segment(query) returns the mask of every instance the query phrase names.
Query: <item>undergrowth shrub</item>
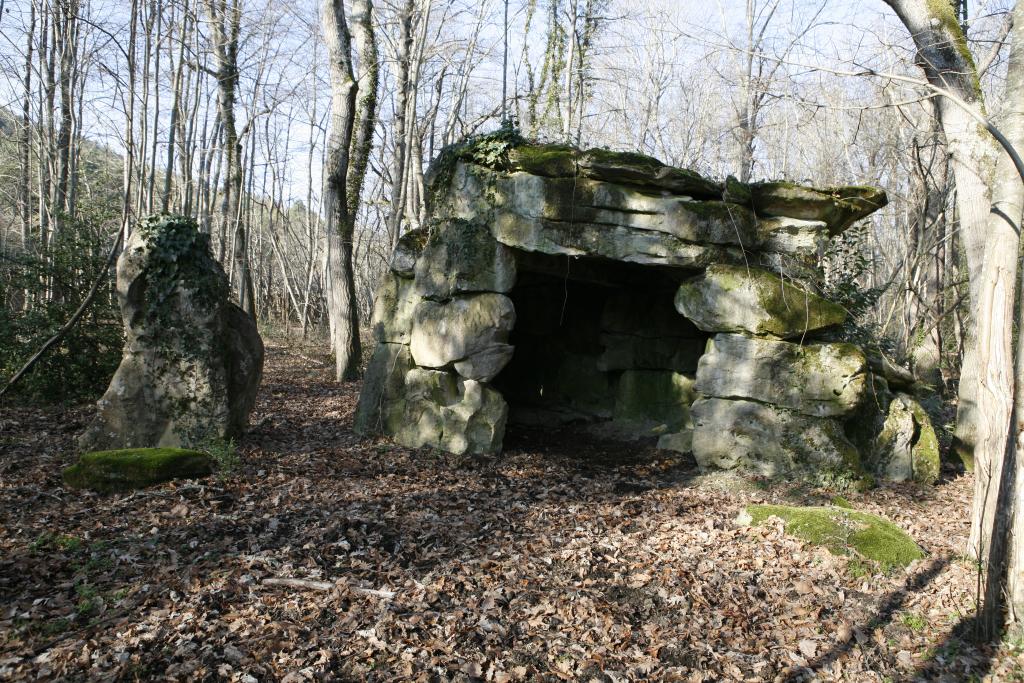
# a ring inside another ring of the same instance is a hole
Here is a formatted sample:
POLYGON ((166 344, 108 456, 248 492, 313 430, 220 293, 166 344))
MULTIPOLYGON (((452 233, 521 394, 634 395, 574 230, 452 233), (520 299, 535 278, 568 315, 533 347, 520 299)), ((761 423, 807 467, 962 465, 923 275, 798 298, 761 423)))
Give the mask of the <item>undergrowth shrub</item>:
MULTIPOLYGON (((104 266, 113 238, 103 226, 110 223, 99 216, 92 220, 63 221, 62 231, 51 241, 46 255, 30 252, 12 252, 0 255, 0 385, 4 385, 36 351, 66 323, 84 300, 96 276, 104 266)), ((120 360, 124 338, 119 309, 114 292, 114 278, 111 274, 82 318, 55 348, 51 349, 17 385, 10 395, 35 403, 62 403, 98 398, 105 389, 120 360)))

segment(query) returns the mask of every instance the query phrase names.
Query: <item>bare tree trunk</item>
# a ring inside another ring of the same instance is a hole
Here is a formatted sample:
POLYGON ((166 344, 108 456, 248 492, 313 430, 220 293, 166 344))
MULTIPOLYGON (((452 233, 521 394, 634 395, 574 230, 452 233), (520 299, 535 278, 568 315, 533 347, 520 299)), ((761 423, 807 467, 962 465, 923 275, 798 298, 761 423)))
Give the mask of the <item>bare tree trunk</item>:
POLYGON ((139 0, 131 0, 129 37, 127 61, 128 79, 127 107, 125 125, 125 152, 123 166, 123 188, 121 214, 122 238, 126 241, 130 232, 131 204, 133 173, 133 166, 135 153, 134 132, 135 123, 134 119, 136 90, 136 49, 139 0))
POLYGON ((388 228, 393 246, 397 245, 398 239, 401 235, 406 183, 406 119, 410 86, 410 68, 412 41, 412 20, 415 9, 415 0, 406 0, 400 16, 401 25, 398 46, 397 64, 398 72, 393 131, 394 149, 392 174, 391 207, 388 228))
MULTIPOLYGON (((1007 273, 1015 273, 1016 238, 1003 220, 988 218, 992 206, 990 160, 995 152, 993 140, 971 115, 948 97, 938 98, 939 114, 951 157, 961 224, 960 234, 968 264, 972 305, 977 333, 968 347, 968 359, 973 354, 977 364, 977 385, 962 374, 957 432, 968 445, 971 433, 976 433, 974 452, 976 486, 969 552, 984 563, 997 499, 1012 401, 1012 359, 1009 346, 1015 276, 1006 284, 1007 273), (971 397, 963 392, 976 387, 977 394, 971 397)), ((980 105, 982 97, 976 71, 952 5, 924 0, 886 0, 909 30, 918 48, 921 65, 930 83, 954 94, 969 105, 980 105)), ((964 374, 972 372, 965 359, 964 374)))
POLYGON ((172 105, 164 183, 161 202, 161 211, 166 214, 170 208, 170 199, 172 184, 172 178, 174 174, 174 158, 176 137, 178 130, 180 117, 184 58, 184 51, 189 23, 189 17, 187 12, 183 15, 179 38, 179 47, 173 85, 173 100, 172 105))
MULTIPOLYGON (((998 489, 999 496, 990 498, 993 510, 976 511, 975 517, 983 521, 992 516, 991 537, 989 541, 985 598, 979 619, 983 634, 990 637, 998 635, 1004 622, 1018 630, 1024 625, 1024 462, 1024 328, 1019 328, 1016 366, 1011 358, 1012 344, 1014 289, 1017 284, 1019 237, 1024 215, 1024 177, 1007 154, 1001 154, 996 165, 989 236, 997 246, 986 250, 982 287, 983 307, 979 312, 979 343, 988 343, 980 357, 983 361, 979 397, 997 401, 989 392, 1006 390, 999 400, 1013 403, 1012 417, 999 432, 985 419, 982 433, 986 447, 1002 437, 1006 462, 993 463, 991 473, 983 471, 980 461, 975 470, 979 481, 986 474, 995 480, 988 486, 998 489)), ((1019 151, 1024 150, 1024 0, 1018 0, 1013 10, 1013 24, 1005 93, 1002 131, 1009 143, 1019 151)), ((1024 323, 1024 300, 1022 296, 1017 324, 1024 323)), ((975 499, 977 504, 980 489, 976 488, 975 499)), ((988 410, 988 400, 981 408, 988 410)))
POLYGON ((358 375, 360 354, 358 320, 352 259, 353 247, 348 202, 347 181, 356 111, 357 86, 353 76, 351 57, 351 42, 345 14, 344 0, 323 0, 321 20, 329 57, 332 98, 330 132, 327 149, 325 208, 327 240, 327 271, 329 279, 329 314, 331 318, 332 338, 336 361, 336 380, 341 381, 353 379, 358 375))
POLYGON ((36 20, 36 0, 30 0, 30 17, 26 40, 26 50, 25 69, 23 78, 24 96, 22 110, 22 132, 19 153, 20 158, 19 197, 20 202, 19 211, 21 220, 22 246, 26 252, 30 248, 31 234, 31 204, 30 157, 33 125, 31 119, 32 79, 33 63, 33 45, 36 20))
POLYGON ((214 37, 214 50, 217 63, 218 99, 219 116, 223 127, 223 139, 226 170, 222 204, 222 220, 232 228, 232 273, 240 305, 249 315, 256 318, 254 291, 248 255, 247 232, 241 211, 241 196, 243 189, 243 176, 241 143, 237 130, 234 109, 239 78, 238 59, 238 50, 241 16, 241 0, 231 0, 230 6, 226 0, 203 0, 210 18, 214 37))

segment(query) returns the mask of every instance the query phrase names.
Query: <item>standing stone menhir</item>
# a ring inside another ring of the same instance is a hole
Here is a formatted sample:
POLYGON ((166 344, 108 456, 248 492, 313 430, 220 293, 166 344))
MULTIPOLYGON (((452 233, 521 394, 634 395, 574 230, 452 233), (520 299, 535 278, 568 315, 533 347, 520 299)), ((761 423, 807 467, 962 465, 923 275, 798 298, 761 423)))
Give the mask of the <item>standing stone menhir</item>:
POLYGON ((215 440, 234 437, 244 432, 262 374, 264 348, 253 319, 228 300, 229 284, 223 269, 211 255, 208 236, 199 232, 194 221, 185 217, 161 215, 142 220, 125 245, 117 265, 117 293, 124 321, 126 338, 122 360, 104 396, 98 402, 98 415, 78 441, 82 451, 148 447, 200 447, 215 440))

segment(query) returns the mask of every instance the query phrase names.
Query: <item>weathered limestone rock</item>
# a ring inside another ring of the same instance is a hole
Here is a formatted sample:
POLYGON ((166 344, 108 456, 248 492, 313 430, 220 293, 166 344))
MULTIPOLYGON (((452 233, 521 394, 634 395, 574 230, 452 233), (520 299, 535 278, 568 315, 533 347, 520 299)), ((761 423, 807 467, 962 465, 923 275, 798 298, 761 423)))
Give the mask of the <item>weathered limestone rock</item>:
POLYGON ((841 423, 835 419, 811 417, 785 408, 744 400, 729 400, 717 398, 700 398, 690 407, 694 428, 692 445, 695 458, 702 469, 746 469, 768 476, 777 476, 796 471, 815 472, 825 475, 860 476, 861 470, 859 454, 845 436, 841 423))
POLYGON ((415 368, 406 374, 404 395, 400 401, 400 408, 392 412, 392 421, 388 426, 397 442, 411 448, 430 446, 454 453, 490 454, 500 450, 507 417, 507 405, 498 392, 479 382, 461 379, 453 373, 415 368))
POLYGON ((651 230, 644 230, 590 223, 571 223, 538 218, 527 218, 511 212, 497 213, 491 228, 496 239, 503 244, 519 249, 572 256, 594 256, 649 265, 665 265, 692 268, 701 268, 720 261, 733 262, 739 257, 727 248, 717 245, 701 245, 685 241, 671 235, 651 230))
POLYGON ((917 401, 907 394, 897 393, 891 401, 883 427, 876 440, 874 452, 869 462, 878 476, 895 481, 911 480, 927 484, 934 484, 939 476, 941 463, 937 437, 928 415, 917 401))
POLYGON ((675 433, 664 434, 659 439, 656 447, 660 450, 666 450, 686 454, 693 453, 693 430, 692 426, 675 433))
POLYGON ((376 341, 382 343, 393 343, 406 344, 410 342, 414 309, 421 299, 414 290, 413 281, 399 276, 393 272, 387 272, 382 275, 375 295, 371 327, 376 341))
POLYGON ((78 442, 83 451, 148 447, 201 447, 210 441, 235 437, 244 431, 261 376, 264 349, 253 320, 228 301, 228 281, 222 269, 210 254, 208 237, 200 233, 193 222, 182 217, 162 216, 143 220, 126 244, 117 265, 117 292, 125 325, 126 339, 123 358, 104 396, 100 399, 96 418, 78 442))
POLYGON ((415 290, 420 297, 444 301, 457 293, 490 292, 507 293, 516 281, 516 265, 511 249, 495 241, 488 232, 479 225, 460 220, 453 220, 429 239, 415 269, 415 290))
POLYGON ((390 268, 392 272, 404 278, 413 278, 415 266, 418 258, 425 248, 429 233, 426 228, 421 228, 404 233, 399 239, 390 263, 390 268))
POLYGON ((456 297, 445 304, 423 300, 414 309, 410 346, 413 359, 418 366, 429 368, 445 368, 457 362, 467 371, 479 376, 471 378, 486 381, 497 374, 511 356, 506 350, 509 333, 515 322, 514 308, 510 299, 502 294, 487 293, 456 297))
POLYGON ((857 409, 864 397, 867 369, 867 359, 856 345, 841 343, 800 345, 790 342, 751 338, 733 334, 718 334, 709 341, 705 355, 701 357, 696 378, 696 390, 705 396, 723 398, 744 398, 777 405, 816 417, 832 417, 846 415, 857 409))
POLYGON ((125 492, 177 479, 201 478, 210 475, 214 468, 213 458, 204 452, 174 448, 139 448, 84 453, 80 458, 79 462, 65 469, 62 476, 65 484, 71 488, 88 489, 104 493, 125 492))
POLYGON ((761 235, 762 248, 766 251, 796 256, 815 261, 823 255, 829 239, 828 225, 823 221, 811 221, 785 217, 781 218, 768 218, 759 220, 759 228, 761 235))
POLYGON ((400 400, 404 392, 406 374, 415 367, 407 344, 379 343, 376 347, 365 371, 361 390, 354 417, 354 432, 363 436, 380 433, 388 421, 389 410, 400 400))
POLYGON ((750 184, 753 207, 760 216, 774 216, 826 222, 831 235, 840 234, 856 221, 865 217, 885 206, 889 202, 886 193, 878 188, 868 187, 840 187, 821 190, 786 182, 767 182, 750 184))
POLYGON ((718 264, 709 267, 703 275, 682 284, 677 293, 675 302, 677 310, 695 323, 698 328, 711 332, 734 332, 781 338, 798 337, 840 324, 846 319, 846 312, 840 307, 814 294, 789 283, 770 273, 756 268, 718 264))
POLYGON ((581 151, 569 146, 555 145, 527 145, 516 146, 510 153, 510 166, 514 169, 540 176, 560 178, 579 177, 599 180, 657 191, 700 198, 719 199, 722 193, 721 186, 691 171, 671 167, 656 159, 642 154, 610 151, 599 149, 581 151))
MULTIPOLYGON (((495 207, 499 216, 506 213, 550 227, 550 223, 565 224, 564 228, 587 226, 591 232, 607 227, 655 232, 697 245, 720 245, 757 247, 760 242, 756 216, 750 209, 734 204, 717 201, 698 201, 671 195, 663 196, 650 195, 625 186, 592 180, 549 178, 522 173, 517 173, 490 181, 495 187, 495 207)), ((481 171, 459 168, 456 173, 473 174, 481 171)), ((480 207, 473 205, 472 211, 478 212, 480 207)), ((526 228, 520 228, 518 234, 526 233, 526 228)), ((573 248, 570 243, 562 248, 573 248)))

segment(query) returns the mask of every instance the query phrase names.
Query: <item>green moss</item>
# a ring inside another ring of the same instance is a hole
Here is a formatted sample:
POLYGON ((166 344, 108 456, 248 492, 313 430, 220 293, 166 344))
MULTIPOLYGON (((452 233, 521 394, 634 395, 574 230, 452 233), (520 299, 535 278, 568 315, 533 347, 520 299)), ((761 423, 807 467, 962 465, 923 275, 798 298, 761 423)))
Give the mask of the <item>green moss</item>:
POLYGON ((834 496, 830 501, 833 506, 846 509, 853 509, 852 504, 842 496, 834 496))
POLYGON ((933 18, 938 19, 942 26, 949 34, 955 47, 970 69, 970 76, 973 82, 976 95, 981 102, 982 98, 981 86, 978 77, 977 67, 953 5, 949 0, 926 0, 929 13, 933 18))
POLYGON ((812 544, 823 546, 833 553, 865 558, 877 562, 886 570, 904 567, 915 561, 924 557, 924 553, 908 535, 893 523, 878 516, 832 506, 824 507, 797 507, 774 505, 754 505, 747 508, 753 524, 758 524, 775 515, 784 521, 787 532, 812 544))
POLYGON ((650 156, 635 152, 624 152, 614 151, 602 148, 591 148, 584 153, 592 163, 606 165, 626 165, 643 168, 653 173, 664 167, 664 163, 650 156))
POLYGON ((537 175, 548 177, 571 177, 575 175, 578 152, 577 148, 561 145, 524 144, 516 147, 510 152, 510 160, 513 166, 518 170, 537 175))
POLYGON ((208 454, 198 451, 173 448, 140 448, 92 452, 82 455, 78 463, 65 469, 63 475, 65 484, 73 488, 86 488, 105 493, 132 490, 176 479, 205 477, 213 472, 213 460, 208 454))
MULTIPOLYGON (((842 324, 846 319, 847 313, 842 307, 800 287, 790 284, 773 274, 757 268, 717 264, 708 268, 705 278, 724 293, 743 288, 750 288, 756 293, 757 299, 767 318, 755 332, 787 337, 804 330, 813 331, 842 324)), ((699 280, 683 284, 679 291, 681 296, 701 297, 699 280), (683 293, 688 288, 696 291, 683 293)), ((851 345, 852 352, 857 350, 851 345)))
POLYGON ((399 244, 418 257, 422 252, 426 246, 431 231, 425 227, 421 227, 404 233, 398 240, 399 244))
POLYGON ((930 418, 919 402, 915 401, 909 401, 910 407, 917 427, 917 440, 912 449, 912 456, 914 479, 920 483, 933 484, 938 480, 940 474, 941 458, 938 439, 930 418))

